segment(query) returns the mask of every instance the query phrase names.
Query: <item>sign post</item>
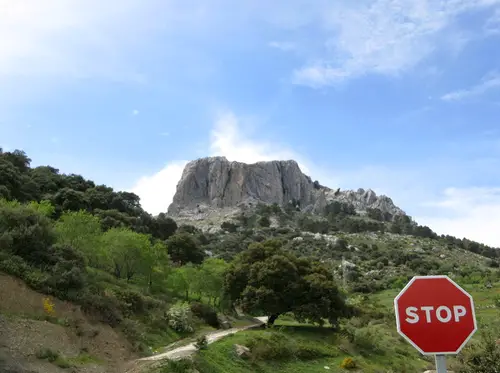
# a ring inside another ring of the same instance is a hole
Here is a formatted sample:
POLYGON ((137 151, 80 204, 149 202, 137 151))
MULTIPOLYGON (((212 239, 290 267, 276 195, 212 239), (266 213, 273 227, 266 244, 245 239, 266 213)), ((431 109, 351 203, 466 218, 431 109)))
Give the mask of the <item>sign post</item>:
POLYGON ((477 330, 477 325, 473 300, 469 294, 447 276, 414 276, 394 300, 397 328, 399 334, 401 335, 421 353, 425 355, 435 355, 437 373, 446 373, 446 355, 458 354, 477 330))

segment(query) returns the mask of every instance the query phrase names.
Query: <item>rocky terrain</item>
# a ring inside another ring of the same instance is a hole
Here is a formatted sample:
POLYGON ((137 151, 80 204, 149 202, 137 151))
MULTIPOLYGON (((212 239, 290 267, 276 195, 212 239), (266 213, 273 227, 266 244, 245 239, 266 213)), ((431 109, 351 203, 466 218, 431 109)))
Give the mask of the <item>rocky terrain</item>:
POLYGON ((314 181, 301 171, 295 160, 258 162, 253 164, 237 162, 230 162, 224 157, 208 157, 191 161, 186 165, 181 178, 177 185, 177 189, 172 203, 167 210, 170 216, 177 218, 186 218, 190 220, 204 220, 223 215, 230 216, 239 210, 253 206, 258 203, 275 204, 282 207, 291 203, 297 210, 318 214, 322 214, 329 202, 335 201, 351 204, 357 212, 363 214, 367 209, 374 208, 392 216, 405 215, 404 211, 395 205, 389 197, 383 195, 377 196, 375 192, 370 189, 346 190, 334 189, 321 185, 318 181, 314 181))

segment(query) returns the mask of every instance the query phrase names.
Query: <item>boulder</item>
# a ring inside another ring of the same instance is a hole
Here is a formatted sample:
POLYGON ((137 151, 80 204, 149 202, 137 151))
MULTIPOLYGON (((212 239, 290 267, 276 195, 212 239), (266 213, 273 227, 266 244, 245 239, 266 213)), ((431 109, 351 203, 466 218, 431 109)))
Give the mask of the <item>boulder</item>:
POLYGON ((237 356, 243 359, 247 359, 251 357, 251 352, 249 348, 245 346, 237 344, 234 345, 234 346, 237 356))

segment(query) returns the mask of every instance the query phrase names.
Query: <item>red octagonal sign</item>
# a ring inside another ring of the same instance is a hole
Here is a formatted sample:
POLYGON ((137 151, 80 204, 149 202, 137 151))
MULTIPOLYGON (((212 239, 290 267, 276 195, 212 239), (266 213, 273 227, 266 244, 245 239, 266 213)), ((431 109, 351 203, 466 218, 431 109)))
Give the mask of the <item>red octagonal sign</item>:
POLYGON ((418 350, 423 354, 428 355, 457 354, 474 334, 477 329, 473 299, 469 294, 447 276, 416 276, 410 281, 394 300, 397 326, 398 332, 404 337, 418 350))

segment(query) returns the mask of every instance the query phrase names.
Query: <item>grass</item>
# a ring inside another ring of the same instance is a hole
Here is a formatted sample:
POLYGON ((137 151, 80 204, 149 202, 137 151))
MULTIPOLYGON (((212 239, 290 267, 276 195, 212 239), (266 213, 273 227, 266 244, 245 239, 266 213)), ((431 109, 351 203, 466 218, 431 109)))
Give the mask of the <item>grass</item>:
MULTIPOLYGON (((393 300, 400 289, 391 289, 367 296, 363 301, 364 308, 368 307, 370 313, 362 317, 346 320, 342 323, 340 333, 330 329, 299 323, 290 315, 281 316, 272 330, 249 330, 232 335, 208 346, 207 350, 200 351, 193 362, 170 362, 158 371, 184 373, 195 367, 201 373, 297 373, 330 372, 335 373, 348 372, 340 366, 346 358, 352 358, 356 366, 354 372, 374 373, 391 372, 419 373, 428 369, 433 369, 433 359, 419 354, 416 350, 397 334, 393 314, 393 300), (251 356, 248 360, 238 357, 235 352, 234 344, 239 344, 249 347, 251 351, 251 356)), ((500 283, 496 283, 489 289, 479 284, 461 284, 474 298, 480 331, 488 329, 499 323, 500 310, 491 307, 494 302, 494 297, 500 293, 500 283)), ((456 367, 458 361, 450 356, 448 363, 450 368, 456 367)), ((478 339, 479 332, 474 339, 478 339)))
MULTIPOLYGON (((394 372, 422 372, 429 362, 420 359, 414 354, 416 358, 409 363, 408 356, 413 352, 408 346, 404 346, 393 355, 371 354, 364 356, 355 353, 355 346, 350 345, 342 337, 335 333, 331 329, 304 325, 282 326, 271 330, 261 330, 245 331, 229 336, 201 351, 195 360, 195 368, 202 373, 272 373, 276 372, 285 373, 310 373, 323 371, 336 372, 346 372, 340 367, 345 358, 351 357, 358 368, 365 372, 386 372, 392 368, 394 372), (240 344, 250 347, 252 354, 250 359, 246 360, 237 356, 234 349, 234 344, 240 344)), ((174 363, 169 363, 159 372, 188 372, 193 366, 185 362, 180 364, 174 363)))

